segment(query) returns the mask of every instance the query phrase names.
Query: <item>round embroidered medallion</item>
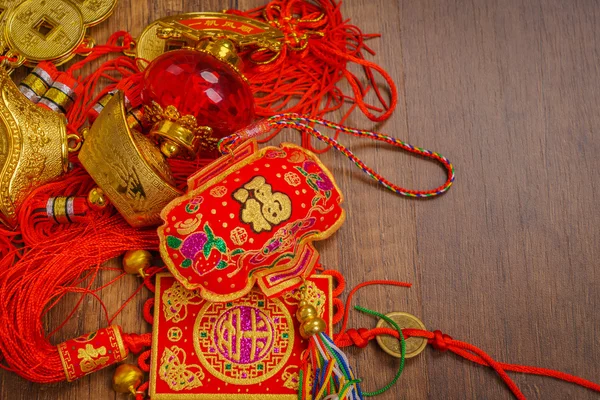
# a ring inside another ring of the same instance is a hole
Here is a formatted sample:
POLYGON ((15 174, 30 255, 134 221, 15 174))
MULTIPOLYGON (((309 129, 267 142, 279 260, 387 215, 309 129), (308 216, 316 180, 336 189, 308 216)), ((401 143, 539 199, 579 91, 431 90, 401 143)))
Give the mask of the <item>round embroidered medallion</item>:
POLYGON ((285 306, 278 299, 268 299, 260 292, 254 291, 244 300, 222 303, 206 303, 198 314, 194 330, 194 347, 204 368, 223 381, 238 385, 249 385, 264 381, 276 374, 287 362, 293 349, 294 337, 293 319, 285 306))
POLYGON ((231 362, 239 364, 244 364, 253 363, 259 361, 269 354, 273 345, 274 329, 268 316, 257 307, 247 306, 236 306, 222 314, 217 321, 213 334, 214 343, 217 350, 221 355, 231 362))

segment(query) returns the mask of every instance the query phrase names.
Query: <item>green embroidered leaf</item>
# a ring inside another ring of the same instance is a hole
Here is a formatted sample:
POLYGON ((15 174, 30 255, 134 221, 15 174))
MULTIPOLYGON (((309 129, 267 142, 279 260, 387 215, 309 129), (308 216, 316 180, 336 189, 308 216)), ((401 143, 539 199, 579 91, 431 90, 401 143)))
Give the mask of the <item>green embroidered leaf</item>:
POLYGON ((317 186, 313 181, 309 179, 308 181, 307 179, 307 182, 312 189, 316 192, 319 192, 319 188, 317 186))
POLYGON ((226 261, 222 260, 218 263, 218 264, 216 268, 219 270, 221 270, 227 268, 228 264, 226 261))
POLYGON ((315 206, 320 199, 320 197, 316 197, 314 198, 313 198, 312 202, 312 206, 315 206))
POLYGON ((325 195, 328 200, 331 196, 331 191, 326 191, 325 194, 325 195))
POLYGON ((209 226, 207 222, 204 226, 204 230, 207 235, 208 244, 214 242, 214 236, 213 232, 209 226))
POLYGON ((223 240, 222 238, 217 238, 214 243, 214 245, 221 253, 225 253, 227 252, 227 248, 226 244, 223 240))
POLYGON ((234 256, 239 254, 244 253, 244 250, 240 248, 239 248, 237 249, 236 249, 231 252, 231 256, 234 256))
POLYGON ((186 259, 181 263, 181 267, 183 268, 187 268, 191 266, 192 264, 192 260, 190 259, 186 259))
POLYGON ((308 172, 307 172, 302 168, 300 167, 296 167, 296 168, 302 175, 307 176, 309 175, 308 172))
POLYGON ((213 242, 209 241, 204 245, 203 250, 203 254, 205 258, 208 258, 211 252, 213 246, 213 242))
POLYGON ((182 240, 176 237, 172 236, 168 236, 167 239, 167 244, 170 248, 175 249, 179 249, 182 243, 182 240))

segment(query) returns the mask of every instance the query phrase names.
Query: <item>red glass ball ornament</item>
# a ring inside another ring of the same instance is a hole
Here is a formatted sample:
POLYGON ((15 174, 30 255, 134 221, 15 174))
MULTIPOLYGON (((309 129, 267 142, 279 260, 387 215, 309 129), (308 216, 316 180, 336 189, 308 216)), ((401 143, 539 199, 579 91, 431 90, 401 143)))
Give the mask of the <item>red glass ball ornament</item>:
POLYGON ((219 139, 249 125, 255 119, 255 108, 254 97, 249 85, 233 67, 226 63, 207 53, 193 50, 177 50, 165 53, 154 60, 145 71, 142 98, 144 104, 149 105, 154 102, 165 108, 171 105, 177 108, 181 115, 193 115, 197 120, 198 125, 207 126, 213 129, 213 137, 219 139))

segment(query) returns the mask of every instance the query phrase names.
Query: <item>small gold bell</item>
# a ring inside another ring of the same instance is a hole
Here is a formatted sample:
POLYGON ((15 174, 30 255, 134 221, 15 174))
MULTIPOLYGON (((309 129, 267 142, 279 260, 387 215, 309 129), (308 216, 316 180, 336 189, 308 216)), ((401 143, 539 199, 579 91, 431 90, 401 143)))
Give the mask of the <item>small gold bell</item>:
POLYGON ((120 364, 115 371, 112 382, 114 390, 118 393, 130 393, 135 396, 136 394, 136 389, 142 384, 144 377, 143 373, 137 366, 130 364, 120 364))
POLYGON ((124 271, 129 274, 134 275, 138 275, 144 278, 145 276, 145 270, 151 266, 152 261, 153 257, 151 253, 145 250, 131 250, 126 252, 123 258, 122 263, 124 271))
POLYGON ((179 146, 175 143, 169 140, 165 140, 161 145, 160 149, 163 154, 164 155, 168 158, 173 158, 180 154, 181 150, 180 146, 179 146))
POLYGON ((108 199, 105 194, 103 190, 97 187, 93 189, 88 193, 87 202, 88 204, 93 210, 100 211, 105 208, 109 204, 108 199))

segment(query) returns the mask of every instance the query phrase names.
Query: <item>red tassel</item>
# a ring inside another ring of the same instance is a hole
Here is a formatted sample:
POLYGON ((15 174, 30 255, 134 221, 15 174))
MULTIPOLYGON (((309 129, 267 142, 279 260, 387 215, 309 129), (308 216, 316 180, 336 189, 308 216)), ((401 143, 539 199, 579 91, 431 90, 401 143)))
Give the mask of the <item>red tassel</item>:
MULTIPOLYGON (((9 268, 0 269, 0 296, 3 300, 0 304, 0 350, 8 369, 33 382, 47 383, 64 381, 66 378, 57 348, 48 339, 54 332, 47 335, 44 331, 43 317, 68 293, 80 293, 81 297, 71 313, 56 330, 60 329, 73 315, 87 294, 99 299, 97 292, 102 289, 93 290, 92 286, 102 269, 101 264, 131 249, 157 249, 158 239, 155 230, 141 230, 132 228, 118 215, 108 215, 104 214, 86 224, 74 224, 30 249, 21 259, 9 268)), ((105 308, 106 320, 111 321, 105 308)))
MULTIPOLYGON (((227 12, 264 21, 284 32, 286 44, 278 55, 266 52, 245 53, 241 56, 252 61, 247 63, 244 71, 250 82, 255 95, 257 106, 257 115, 267 117, 280 113, 292 112, 321 118, 327 113, 341 109, 348 101, 352 106, 341 122, 342 124, 356 106, 372 121, 384 121, 390 117, 397 104, 397 88, 390 75, 378 65, 365 59, 365 53, 375 54, 364 42, 379 35, 366 35, 356 26, 343 19, 341 12, 341 4, 333 0, 320 0, 313 2, 305 0, 273 0, 268 5, 246 12, 231 10, 227 12), (350 62, 363 67, 368 86, 362 86, 361 79, 347 69, 350 62), (390 92, 389 103, 384 97, 375 77, 375 72, 382 76, 390 92), (373 89, 380 106, 368 104, 365 100, 366 93, 373 89), (345 78, 352 88, 352 95, 344 95, 338 84, 345 78)), ((309 135, 304 135, 302 144, 310 150, 320 152, 311 145, 309 135)))

